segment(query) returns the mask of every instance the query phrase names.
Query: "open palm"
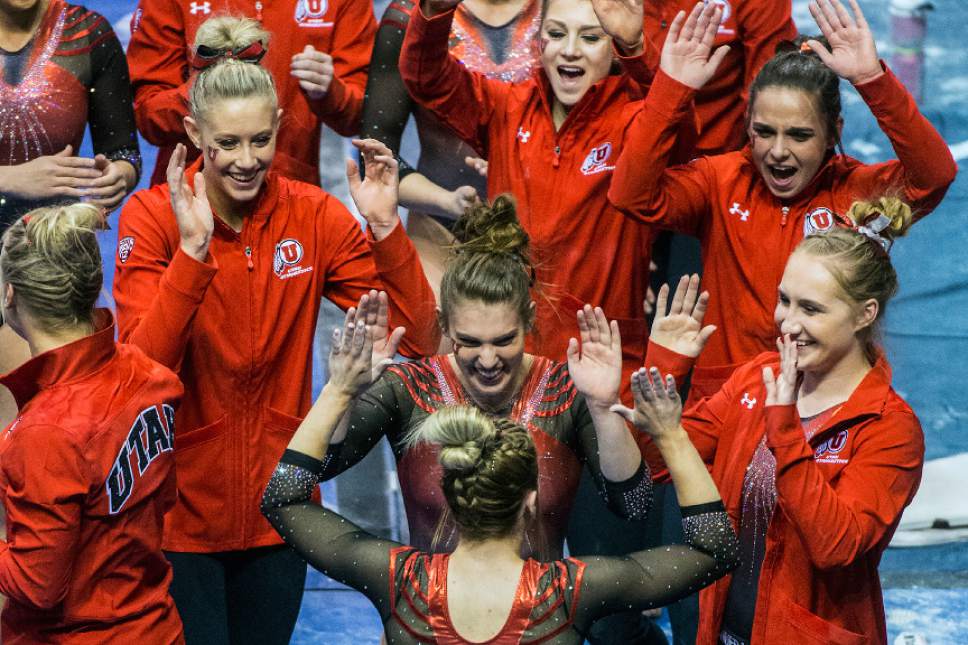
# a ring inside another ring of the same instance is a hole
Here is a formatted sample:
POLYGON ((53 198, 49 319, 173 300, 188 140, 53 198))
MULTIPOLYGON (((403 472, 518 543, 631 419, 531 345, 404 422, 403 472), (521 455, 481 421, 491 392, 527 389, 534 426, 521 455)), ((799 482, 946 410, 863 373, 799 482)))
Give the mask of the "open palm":
POLYGON ((577 314, 581 343, 574 338, 570 339, 567 353, 569 372, 578 391, 583 394, 589 403, 610 407, 617 399, 621 383, 622 355, 621 342, 617 321, 608 322, 602 309, 598 307, 594 308, 587 304, 577 314))
POLYGON ((724 44, 713 52, 712 48, 722 17, 722 8, 717 4, 711 2, 704 5, 698 3, 688 16, 682 10, 674 19, 661 52, 660 67, 670 77, 694 89, 702 88, 713 75, 730 48, 724 44))
POLYGON ((369 329, 370 341, 372 349, 371 374, 371 382, 375 382, 380 376, 386 367, 392 363, 396 355, 401 340, 405 332, 405 328, 397 327, 391 331, 389 327, 388 302, 387 293, 380 291, 372 290, 362 296, 357 307, 351 307, 346 313, 344 326, 352 323, 358 326, 365 326, 369 329))
POLYGON ((696 274, 689 276, 683 276, 677 286, 671 305, 667 306, 669 289, 667 284, 661 287, 656 302, 656 310, 650 334, 650 341, 674 352, 689 357, 697 357, 716 328, 712 325, 703 327, 702 323, 707 308, 709 296, 708 292, 699 293, 700 279, 696 274))
POLYGON ((630 49, 640 44, 643 40, 643 0, 592 0, 592 7, 604 30, 608 34, 624 49, 630 49))
POLYGON ((882 73, 873 36, 856 0, 849 0, 854 16, 850 14, 839 0, 816 0, 809 5, 810 12, 830 46, 829 50, 816 40, 809 40, 808 44, 828 67, 837 74, 855 84, 871 80, 882 73))

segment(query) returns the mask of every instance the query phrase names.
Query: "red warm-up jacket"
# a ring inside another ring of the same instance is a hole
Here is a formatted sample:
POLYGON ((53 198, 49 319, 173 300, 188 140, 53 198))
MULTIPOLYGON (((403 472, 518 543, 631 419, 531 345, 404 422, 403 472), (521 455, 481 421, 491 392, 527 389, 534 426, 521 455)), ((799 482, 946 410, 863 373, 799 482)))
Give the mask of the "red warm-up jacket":
POLYGON ((172 571, 161 550, 164 514, 175 504, 176 492, 172 447, 175 411, 184 390, 173 372, 148 358, 138 347, 114 343, 115 328, 109 310, 96 311, 94 334, 37 356, 0 379, 16 399, 21 414, 0 435, 0 493, 6 514, 7 539, 0 542, 0 592, 8 598, 2 614, 2 641, 5 645, 44 643, 87 645, 146 643, 163 645, 183 642, 181 621, 168 592, 172 571))
MULTIPOLYGON (((606 192, 629 125, 640 108, 643 88, 637 81, 651 77, 641 58, 625 60, 630 74, 612 75, 595 84, 571 110, 557 133, 552 120, 550 86, 541 69, 523 83, 510 84, 471 72, 447 53, 453 10, 428 19, 417 4, 412 13, 400 58, 400 74, 415 100, 433 112, 488 161, 488 195, 513 194, 521 224, 530 237, 540 291, 537 295, 537 322, 530 349, 537 354, 564 361, 569 337, 578 337, 576 311, 586 303, 601 306, 609 319, 617 319, 622 337, 626 375, 641 364, 648 334, 641 305, 648 285, 652 230, 628 219, 608 203, 606 192)), ((665 101, 652 90, 648 100, 665 101)), ((694 128, 687 111, 682 121, 694 128)))
POLYGON ((706 322, 719 327, 701 355, 692 378, 692 397, 712 396, 738 365, 775 346, 776 331, 773 319, 777 291, 787 259, 807 231, 822 231, 834 225, 833 213, 844 216, 854 201, 896 194, 912 206, 917 218, 924 216, 939 204, 958 169, 944 140, 918 110, 914 100, 889 70, 878 78, 856 87, 894 147, 898 160, 868 165, 840 153, 832 156, 818 171, 812 182, 796 197, 783 201, 770 192, 753 162, 750 148, 722 155, 701 157, 688 164, 669 167, 669 157, 676 141, 676 128, 696 92, 658 71, 651 92, 661 91, 666 103, 647 101, 629 131, 608 195, 613 204, 638 221, 696 236, 701 240, 704 286, 711 296, 706 322))
MULTIPOLYGON (((169 204, 168 184, 135 193, 121 211, 114 288, 121 339, 139 346, 151 357, 177 371, 187 391, 178 415, 179 434, 176 445, 179 499, 166 521, 165 550, 213 552, 252 548, 283 542, 259 512, 260 495, 290 438, 310 407, 313 337, 322 296, 347 310, 369 289, 387 289, 391 306, 391 325, 404 325, 407 331, 400 351, 411 356, 433 355, 439 341, 433 293, 424 277, 413 246, 400 225, 386 239, 368 244, 355 219, 338 200, 316 187, 271 172, 254 211, 238 234, 217 218, 207 261, 201 264, 180 250, 177 222, 169 204)), ((198 163, 186 173, 191 184, 198 163)))
MULTIPOLYGON (((751 645, 786 643, 826 645, 886 644, 887 636, 878 565, 905 508, 913 498, 920 482, 924 455, 922 428, 910 407, 891 387, 891 368, 882 356, 846 401, 808 442, 795 405, 767 407, 761 369, 766 365, 779 372, 779 356, 774 352, 762 354, 736 370, 720 391, 683 412, 682 424, 699 453, 708 466, 734 525, 739 527, 744 476, 763 435, 776 460, 777 503, 769 524, 756 601, 751 645)), ((717 644, 732 577, 728 575, 700 592, 699 645, 717 644)), ((646 362, 681 379, 689 370, 692 360, 650 343, 646 362)), ((645 449, 656 478, 669 479, 654 449, 645 449)))
POLYGON ((274 167, 285 176, 318 185, 320 128, 322 122, 344 136, 355 134, 359 129, 368 66, 377 26, 371 3, 354 0, 293 0, 288 2, 243 0, 141 0, 131 20, 131 39, 126 53, 134 92, 135 115, 138 128, 146 140, 160 148, 152 178, 152 185, 166 182, 165 169, 175 144, 181 142, 188 146, 191 162, 198 154, 184 132, 183 118, 187 113, 188 92, 193 76, 190 62, 197 30, 205 20, 220 14, 249 17, 260 21, 271 34, 268 50, 260 64, 272 73, 283 112, 274 167), (334 75, 325 98, 310 101, 290 72, 291 57, 302 51, 307 44, 333 57, 334 75))
MULTIPOLYGON (((776 0, 717 0, 723 11, 723 21, 719 27, 714 46, 728 45, 730 49, 713 78, 695 95, 695 108, 701 127, 696 150, 698 154, 717 154, 739 149, 746 143, 745 118, 748 89, 762 65, 774 55, 779 41, 796 39, 797 31, 791 16, 791 2, 776 0)), ((679 11, 690 12, 696 3, 692 0, 658 0, 644 3, 644 31, 646 38, 660 46, 665 41, 669 27, 679 11)), ((653 49, 648 63, 651 69, 659 69, 658 49, 653 49)))

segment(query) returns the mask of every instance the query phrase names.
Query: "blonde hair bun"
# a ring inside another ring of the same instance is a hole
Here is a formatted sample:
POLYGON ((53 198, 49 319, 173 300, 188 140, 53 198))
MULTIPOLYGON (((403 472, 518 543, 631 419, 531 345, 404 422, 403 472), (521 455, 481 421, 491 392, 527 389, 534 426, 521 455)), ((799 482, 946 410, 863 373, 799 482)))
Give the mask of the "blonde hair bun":
POLYGON ((412 439, 441 446, 439 461, 444 470, 462 473, 471 471, 477 467, 482 457, 484 442, 496 435, 496 428, 494 423, 478 409, 468 406, 454 406, 441 409, 426 419, 412 439))
POLYGON ((256 20, 248 17, 228 15, 218 15, 210 18, 200 25, 195 37, 194 46, 196 50, 201 46, 217 50, 233 50, 246 47, 257 41, 261 42, 264 46, 268 46, 271 34, 256 20))
POLYGON ((855 201, 849 209, 847 215, 856 225, 862 225, 872 218, 882 214, 890 220, 890 224, 880 232, 880 235, 890 240, 896 239, 905 235, 913 222, 913 215, 911 206, 897 197, 888 196, 868 201, 855 201))

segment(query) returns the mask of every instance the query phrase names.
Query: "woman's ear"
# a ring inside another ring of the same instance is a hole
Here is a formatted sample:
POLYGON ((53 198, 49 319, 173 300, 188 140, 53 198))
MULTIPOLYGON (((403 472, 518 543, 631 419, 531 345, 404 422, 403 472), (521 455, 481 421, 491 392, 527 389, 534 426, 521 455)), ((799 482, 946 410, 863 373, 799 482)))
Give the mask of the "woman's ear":
POLYGON ((442 334, 446 336, 447 332, 447 325, 442 312, 439 306, 435 308, 435 313, 437 320, 437 322, 442 334))
POLYGON ((534 301, 530 301, 528 308, 528 315, 527 320, 525 325, 525 329, 526 333, 530 333, 534 327, 536 316, 536 304, 534 301))
POLYGON ((862 329, 869 328, 877 319, 879 312, 879 304, 876 299, 871 298, 862 303, 859 307, 855 323, 855 332, 861 331, 862 329))
POLYGON ((190 116, 185 116, 183 119, 183 124, 187 135, 196 148, 201 149, 201 144, 200 129, 197 121, 190 116))
POLYGON ((537 517, 537 490, 530 490, 525 495, 523 507, 526 517, 537 517))
POLYGON ((843 117, 838 117, 837 121, 835 126, 836 130, 835 136, 832 136, 828 146, 828 148, 832 149, 836 147, 838 143, 842 141, 842 134, 844 123, 843 117))

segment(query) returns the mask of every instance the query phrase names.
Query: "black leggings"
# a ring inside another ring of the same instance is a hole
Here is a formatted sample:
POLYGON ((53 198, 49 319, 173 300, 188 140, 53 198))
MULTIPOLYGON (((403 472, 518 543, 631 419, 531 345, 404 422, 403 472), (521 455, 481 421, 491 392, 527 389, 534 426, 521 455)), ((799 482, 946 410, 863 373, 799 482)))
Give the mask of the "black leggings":
POLYGON ((183 622, 187 645, 284 645, 289 643, 299 613, 307 569, 305 561, 289 547, 279 546, 231 552, 213 553, 165 552, 166 557, 173 567, 173 578, 170 591, 183 622))

